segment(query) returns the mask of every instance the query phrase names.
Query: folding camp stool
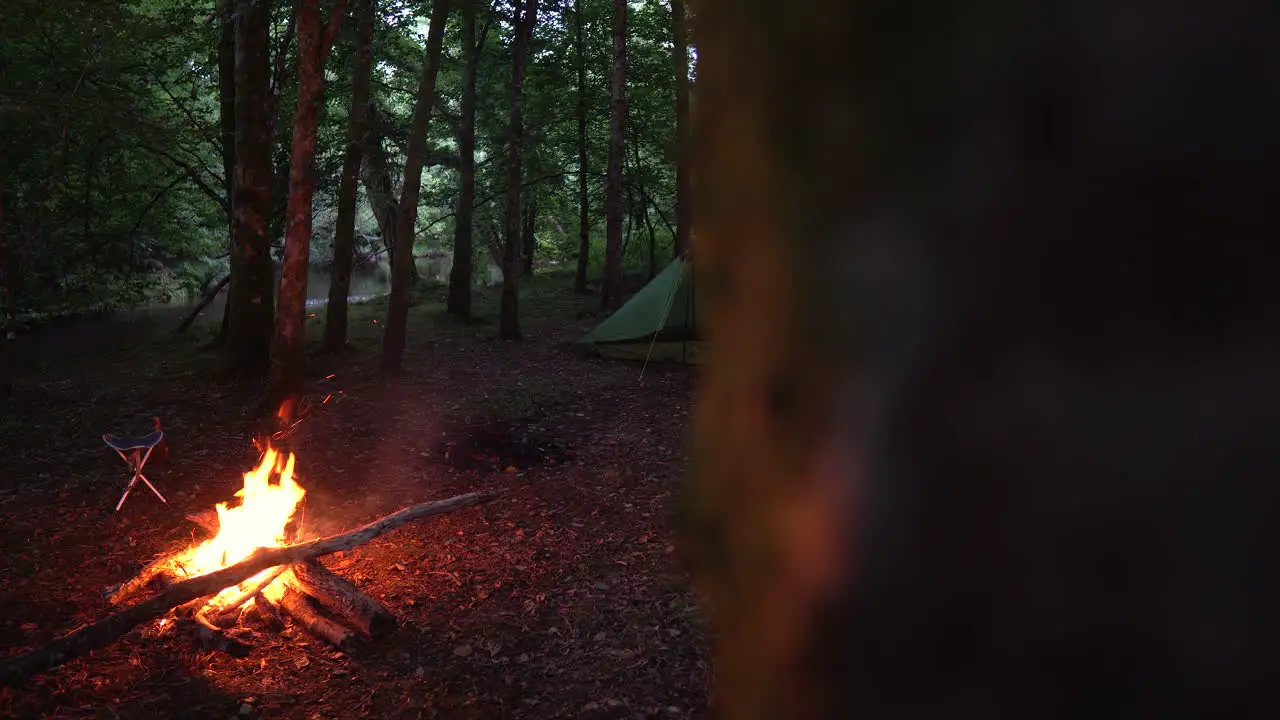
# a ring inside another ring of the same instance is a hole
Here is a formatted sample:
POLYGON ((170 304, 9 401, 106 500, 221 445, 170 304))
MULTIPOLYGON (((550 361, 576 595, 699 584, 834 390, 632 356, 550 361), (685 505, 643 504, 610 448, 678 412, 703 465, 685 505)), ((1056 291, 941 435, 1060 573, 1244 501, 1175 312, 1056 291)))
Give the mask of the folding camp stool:
POLYGON ((118 512, 130 492, 139 480, 146 484, 161 501, 167 504, 167 500, 161 494, 145 477, 142 473, 143 468, 153 450, 163 439, 164 435, 162 431, 155 431, 144 436, 136 438, 116 436, 111 434, 105 434, 101 437, 107 445, 117 452, 124 461, 129 465, 132 472, 131 479, 116 507, 118 512))

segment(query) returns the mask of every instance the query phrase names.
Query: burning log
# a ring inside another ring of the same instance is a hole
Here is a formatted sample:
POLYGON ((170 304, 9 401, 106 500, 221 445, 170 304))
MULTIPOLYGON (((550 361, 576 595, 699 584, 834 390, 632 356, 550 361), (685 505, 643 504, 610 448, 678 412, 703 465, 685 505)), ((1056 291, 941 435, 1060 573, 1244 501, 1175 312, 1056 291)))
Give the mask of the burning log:
MULTIPOLYGON (((488 493, 471 493, 437 501, 411 506, 349 532, 289 546, 257 550, 242 561, 203 575, 177 582, 163 592, 117 612, 97 622, 82 627, 40 648, 4 659, 0 664, 0 685, 16 685, 33 674, 47 670, 85 653, 112 643, 141 623, 159 618, 175 607, 196 599, 216 594, 224 589, 237 585, 270 568, 300 563, 337 552, 350 550, 406 523, 491 501, 496 496, 488 493)), ((270 586, 259 595, 266 596, 270 586)))
POLYGON ((240 611, 241 606, 258 596, 267 586, 283 574, 288 569, 282 566, 273 569, 255 582, 251 587, 240 592, 224 601, 220 601, 216 598, 197 614, 210 618, 215 625, 233 624, 240 611))
POLYGON ((292 585, 285 584, 278 590, 273 587, 261 595, 277 611, 286 614, 308 632, 345 652, 350 652, 356 648, 357 639, 352 631, 318 612, 312 605, 307 595, 297 590, 292 585))
POLYGON ((195 626, 196 636, 206 649, 221 651, 236 657, 243 657, 248 655, 251 650, 249 645, 235 638, 229 636, 220 628, 214 626, 198 614, 192 621, 195 626))
POLYGON ((168 556, 165 556, 154 561, 129 580, 122 584, 108 600, 110 604, 120 606, 137 597, 170 587, 179 580, 168 556))
POLYGON ((301 591, 316 601, 321 607, 342 618, 366 636, 377 637, 390 633, 399 625, 393 613, 381 603, 361 591, 351 582, 339 576, 317 561, 313 560, 293 565, 283 578, 284 583, 301 591))

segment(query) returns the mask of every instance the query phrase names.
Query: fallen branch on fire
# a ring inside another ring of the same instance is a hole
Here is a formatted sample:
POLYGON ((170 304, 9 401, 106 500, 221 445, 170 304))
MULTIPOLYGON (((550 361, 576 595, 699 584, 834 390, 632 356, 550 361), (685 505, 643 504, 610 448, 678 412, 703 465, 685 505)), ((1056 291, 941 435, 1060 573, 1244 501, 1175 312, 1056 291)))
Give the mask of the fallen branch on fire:
POLYGON ((178 582, 159 594, 115 613, 97 622, 82 627, 42 647, 4 660, 0 665, 0 686, 16 685, 32 675, 55 667, 71 659, 114 642, 141 623, 159 618, 175 607, 239 584, 259 573, 273 567, 294 565, 337 552, 349 551, 385 533, 409 522, 485 503, 497 497, 490 493, 471 493, 437 501, 411 506, 349 532, 284 547, 260 549, 241 562, 203 575, 178 582))

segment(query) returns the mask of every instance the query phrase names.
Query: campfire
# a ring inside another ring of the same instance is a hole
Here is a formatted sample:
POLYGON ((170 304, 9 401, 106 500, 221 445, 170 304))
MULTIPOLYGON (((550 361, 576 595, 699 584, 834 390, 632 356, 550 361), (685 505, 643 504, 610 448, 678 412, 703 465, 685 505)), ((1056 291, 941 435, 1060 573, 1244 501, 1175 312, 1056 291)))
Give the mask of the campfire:
POLYGON ((157 619, 165 628, 188 625, 205 646, 239 655, 252 651, 238 630, 251 611, 269 628, 280 629, 286 620, 346 652, 395 629, 399 622, 388 608, 319 562, 321 556, 351 550, 405 523, 488 502, 493 495, 472 493, 411 506, 346 533, 304 541, 298 508, 307 493, 295 478, 295 457, 266 445, 259 465, 244 474, 243 487, 234 494, 238 502, 218 503, 214 510, 187 517, 208 532, 209 538, 179 552, 156 559, 118 588, 108 600, 118 611, 100 621, 80 628, 45 646, 0 662, 0 685, 13 683, 117 639, 139 624, 157 619))
MULTIPOLYGON (((221 588, 176 607, 175 619, 194 621, 198 635, 206 645, 237 654, 248 649, 241 640, 223 631, 239 626, 246 613, 253 610, 268 627, 281 627, 283 615, 310 633, 346 651, 361 638, 373 638, 395 629, 397 622, 390 610, 314 559, 266 568, 242 581, 221 588)), ((196 578, 236 565, 263 549, 288 547, 290 541, 300 540, 301 526, 294 520, 306 492, 295 478, 295 457, 291 452, 286 456, 268 445, 257 467, 244 474, 244 486, 234 494, 239 503, 217 503, 214 512, 188 516, 213 536, 179 553, 158 559, 119 589, 109 600, 113 605, 122 606, 149 590, 164 590, 185 579, 196 578)))

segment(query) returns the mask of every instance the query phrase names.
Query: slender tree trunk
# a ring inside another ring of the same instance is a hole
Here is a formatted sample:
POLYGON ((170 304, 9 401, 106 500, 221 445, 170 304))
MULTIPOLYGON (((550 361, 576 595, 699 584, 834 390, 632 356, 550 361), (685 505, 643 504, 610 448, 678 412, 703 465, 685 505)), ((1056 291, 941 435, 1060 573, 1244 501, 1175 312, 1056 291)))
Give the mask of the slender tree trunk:
POLYGON ((675 219, 674 256, 679 257, 687 251, 692 227, 692 210, 690 186, 690 152, 689 95, 690 91, 689 72, 687 14, 684 0, 671 0, 674 48, 673 55, 675 77, 676 139, 675 219))
MULTIPOLYGON (((281 101, 283 89, 290 81, 296 82, 296 78, 289 78, 291 66, 296 72, 296 66, 287 62, 296 33, 298 18, 298 4, 295 0, 284 4, 288 12, 285 31, 279 34, 274 56, 274 63, 270 86, 269 114, 272 143, 273 171, 271 190, 271 209, 268 222, 269 232, 273 245, 277 242, 283 242, 288 220, 288 199, 290 176, 290 155, 279 151, 292 144, 292 128, 287 126, 287 131, 281 131, 281 101)), ((273 28, 276 23, 274 16, 271 20, 273 28)))
POLYGON ((641 195, 641 213, 643 222, 646 228, 649 240, 648 251, 649 279, 652 280, 656 275, 658 271, 656 248, 656 233, 648 211, 647 195, 642 185, 639 191, 641 195))
POLYGON ((230 288, 228 294, 228 333, 219 364, 223 372, 257 375, 267 371, 273 323, 273 278, 270 235, 268 227, 272 193, 271 132, 272 125, 269 110, 268 10, 264 1, 236 0, 235 39, 235 169, 230 288))
POLYGON ((413 248, 422 172, 426 154, 426 138, 436 94, 436 81, 439 68, 446 17, 450 6, 449 0, 433 0, 426 50, 411 126, 402 191, 396 223, 395 258, 392 264, 392 282, 382 354, 382 370, 388 374, 400 371, 407 338, 407 320, 410 301, 411 269, 413 265, 413 248))
POLYGON ((474 254, 473 224, 475 196, 476 78, 480 50, 476 43, 476 0, 462 0, 463 13, 461 26, 463 61, 461 97, 461 114, 458 140, 459 144, 459 196, 455 222, 454 258, 450 274, 448 309, 458 319, 470 320, 472 313, 472 286, 474 254))
MULTIPOLYGON (((236 110, 235 81, 236 53, 234 12, 234 0, 217 0, 217 14, 220 27, 217 54, 219 93, 219 122, 221 146, 221 156, 224 175, 224 190, 228 199, 227 207, 231 207, 234 195, 236 110)), ((231 225, 231 219, 228 215, 228 229, 231 225)))
MULTIPOLYGON (((233 214, 231 210, 234 204, 236 163, 235 159, 236 127, 235 77, 236 55, 234 8, 235 0, 217 0, 216 11, 219 24, 219 39, 217 50, 219 97, 219 122, 225 198, 226 216, 229 248, 234 247, 233 214)), ((226 301, 219 332, 213 344, 221 347, 227 340, 230 319, 231 303, 226 301)))
POLYGON ((8 334, 13 330, 12 324, 15 313, 10 295, 7 291, 11 277, 10 259, 11 260, 5 212, 5 193, 3 184, 0 184, 0 287, 7 290, 3 293, 4 303, 3 313, 0 313, 0 400, 7 398, 12 392, 12 369, 8 354, 8 334))
POLYGON ((362 165, 361 175, 369 205, 376 222, 389 265, 394 268, 394 246, 396 217, 398 210, 387 155, 383 146, 384 134, 376 106, 371 103, 369 107, 369 131, 365 139, 364 150, 364 161, 362 165))
POLYGON ((95 142, 90 145, 84 176, 82 200, 82 238, 83 246, 87 248, 93 247, 91 226, 93 218, 93 179, 97 169, 98 151, 100 147, 100 143, 95 142))
POLYGON ((613 0, 613 43, 609 150, 606 195, 606 253, 601 302, 604 309, 615 310, 621 305, 623 225, 623 166, 625 147, 625 134, 627 106, 625 97, 627 66, 626 42, 627 38, 627 0, 613 0))
POLYGON ((628 184, 625 188, 624 196, 625 200, 625 222, 622 234, 623 240, 619 254, 625 258, 628 248, 633 237, 633 228, 635 216, 635 205, 632 185, 628 184))
POLYGON ((280 284, 279 303, 271 352, 271 382, 267 395, 268 402, 273 404, 299 394, 304 383, 306 364, 306 301, 312 227, 312 203, 316 181, 315 164, 316 136, 325 87, 324 66, 344 14, 347 0, 336 0, 327 27, 322 21, 319 0, 299 0, 297 11, 298 46, 297 51, 298 97, 293 123, 293 139, 291 148, 286 240, 280 284))
POLYGON ((348 121, 348 137, 339 192, 329 296, 326 312, 325 348, 335 352, 344 349, 347 340, 348 318, 348 301, 355 244, 355 218, 363 147, 367 133, 372 57, 372 38, 375 19, 375 0, 355 0, 358 20, 357 41, 353 71, 353 89, 348 121))
POLYGON ((537 0, 521 0, 516 6, 515 36, 513 46, 513 70, 510 103, 510 120, 508 141, 503 269, 503 280, 500 304, 500 338, 513 340, 520 339, 518 297, 520 270, 522 165, 523 139, 523 87, 530 41, 537 14, 537 0))
POLYGON ((583 0, 574 0, 575 36, 575 60, 577 75, 577 132, 579 227, 579 247, 574 288, 576 293, 584 293, 588 291, 587 280, 590 252, 590 241, 588 175, 587 129, 587 111, 588 107, 586 81, 585 36, 583 9, 583 0))
POLYGON ((537 215, 537 203, 530 199, 525 204, 522 234, 522 273, 524 277, 532 277, 534 269, 534 258, 536 247, 535 227, 537 215))

